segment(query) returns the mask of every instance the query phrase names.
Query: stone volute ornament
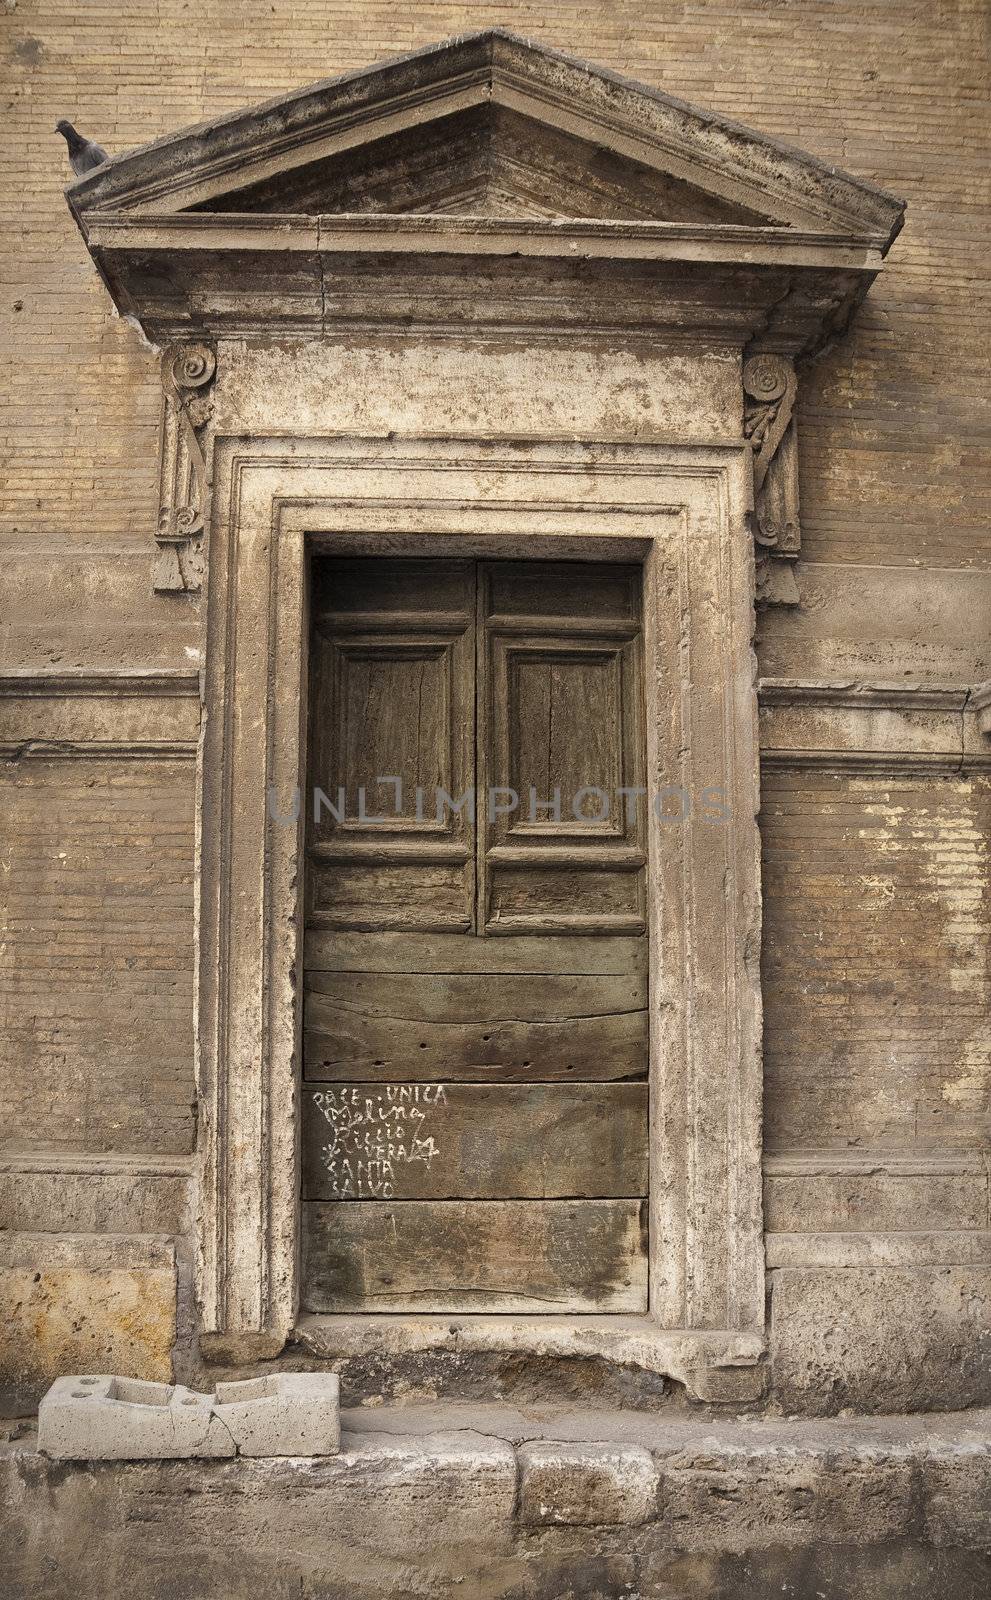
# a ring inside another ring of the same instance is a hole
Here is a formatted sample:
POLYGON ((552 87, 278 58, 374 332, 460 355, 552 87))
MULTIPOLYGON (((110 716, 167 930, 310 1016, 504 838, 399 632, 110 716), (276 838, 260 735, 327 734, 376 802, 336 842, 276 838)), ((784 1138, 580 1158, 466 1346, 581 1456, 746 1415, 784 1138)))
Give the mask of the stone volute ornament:
POLYGON ((209 516, 210 471, 204 446, 204 437, 212 410, 211 388, 216 372, 216 357, 209 345, 198 343, 168 347, 162 357, 163 412, 160 445, 160 483, 158 523, 156 533, 158 548, 152 583, 156 592, 197 592, 201 587, 203 571, 202 535, 209 516))
POLYGON ((753 449, 754 533, 757 546, 758 597, 766 603, 798 604, 798 590, 789 562, 800 553, 800 533, 797 439, 794 409, 798 386, 792 360, 766 351, 746 359, 743 369, 744 411, 744 434, 753 449))

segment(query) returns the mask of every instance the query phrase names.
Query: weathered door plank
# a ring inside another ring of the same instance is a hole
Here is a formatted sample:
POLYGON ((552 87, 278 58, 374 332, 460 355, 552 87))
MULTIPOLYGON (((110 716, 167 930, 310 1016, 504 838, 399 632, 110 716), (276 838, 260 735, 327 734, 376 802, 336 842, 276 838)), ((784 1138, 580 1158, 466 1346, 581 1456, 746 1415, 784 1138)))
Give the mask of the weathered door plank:
POLYGON ((410 1022, 485 1024, 490 1021, 567 1022, 644 1011, 646 1007, 646 985, 636 977, 517 973, 511 974, 422 974, 314 973, 307 976, 306 987, 311 999, 311 1021, 322 1030, 342 1012, 405 1026, 410 1022))
POLYGON ((372 1084, 365 1082, 317 1085, 303 1090, 303 1196, 311 1200, 366 1200, 643 1197, 647 1191, 647 1084, 372 1084))
POLYGON ((382 1017, 334 1004, 322 1011, 322 995, 307 996, 307 1024, 304 1036, 304 1076, 308 1082, 348 1080, 429 1082, 446 1081, 627 1081, 647 1076, 647 1012, 643 1010, 557 1021, 513 1020, 468 1023, 413 1021, 405 1018, 382 1017))
POLYGON ((516 1201, 308 1202, 303 1209, 305 1308, 316 1313, 391 1312, 644 1313, 647 1305, 647 1262, 640 1201, 632 1199, 516 1201))
POLYGON ((515 935, 484 939, 471 934, 442 933, 409 935, 405 932, 350 933, 308 929, 305 944, 305 966, 308 975, 315 972, 458 974, 552 974, 629 977, 645 985, 647 973, 647 937, 536 935, 515 935))

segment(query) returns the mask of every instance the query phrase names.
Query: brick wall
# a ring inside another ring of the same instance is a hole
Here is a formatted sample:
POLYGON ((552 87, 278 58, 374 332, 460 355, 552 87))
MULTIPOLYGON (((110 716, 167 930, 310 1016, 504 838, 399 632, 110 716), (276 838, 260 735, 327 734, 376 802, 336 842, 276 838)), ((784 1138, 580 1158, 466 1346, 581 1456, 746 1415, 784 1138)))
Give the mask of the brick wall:
POLYGON ((908 198, 910 212, 888 276, 876 286, 851 338, 817 363, 801 398, 804 552, 814 562, 987 568, 990 467, 987 426, 989 280, 981 217, 990 195, 986 8, 981 0, 823 0, 582 4, 390 5, 358 0, 279 0, 238 5, 178 0, 65 7, 48 0, 7 0, 0 11, 5 133, 2 151, 3 347, 12 360, 0 425, 9 475, 0 502, 0 524, 15 585, 35 597, 6 623, 16 655, 43 660, 57 629, 64 647, 96 660, 112 647, 163 660, 193 640, 192 618, 172 601, 151 602, 145 581, 159 400, 155 367, 134 331, 116 319, 60 196, 68 166, 53 122, 64 114, 114 152, 320 77, 487 23, 506 25, 778 135, 908 198), (38 595, 38 571, 56 567, 58 595, 38 595))
POLYGON ((767 1148, 913 1151, 987 1144, 991 1133, 991 965, 988 944, 991 908, 988 866, 991 796, 986 780, 884 778, 822 773, 773 773, 764 779, 762 809, 765 903, 764 990, 767 1043, 765 1058, 767 1148))
POLYGON ((5 999, 0 1058, 5 1107, 5 1139, 15 1147, 49 1143, 68 1150, 188 1152, 192 1137, 192 945, 190 920, 193 828, 190 763, 33 760, 16 763, 4 780, 5 835, 2 854, 6 935, 0 960, 0 981, 5 999))

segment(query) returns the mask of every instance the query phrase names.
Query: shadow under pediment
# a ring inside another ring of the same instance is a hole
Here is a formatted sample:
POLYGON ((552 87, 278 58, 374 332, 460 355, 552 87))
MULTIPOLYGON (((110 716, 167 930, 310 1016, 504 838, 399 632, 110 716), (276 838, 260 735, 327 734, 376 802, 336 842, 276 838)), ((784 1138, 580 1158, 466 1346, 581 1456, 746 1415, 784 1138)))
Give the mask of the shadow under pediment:
POLYGON ((582 218, 604 220, 769 225, 775 219, 726 200, 669 173, 489 101, 292 168, 239 189, 232 188, 189 209, 198 211, 258 214, 436 214, 524 219, 582 218))

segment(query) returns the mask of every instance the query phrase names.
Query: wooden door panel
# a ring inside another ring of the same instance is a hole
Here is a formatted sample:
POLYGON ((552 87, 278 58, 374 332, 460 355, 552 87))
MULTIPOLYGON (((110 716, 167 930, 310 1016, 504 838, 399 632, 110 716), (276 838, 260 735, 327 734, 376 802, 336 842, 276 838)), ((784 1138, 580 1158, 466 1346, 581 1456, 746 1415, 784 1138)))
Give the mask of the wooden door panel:
POLYGON ((565 856, 560 866, 544 865, 538 867, 529 863, 507 864, 496 858, 487 862, 487 932, 493 935, 539 927, 552 932, 569 933, 584 929, 600 933, 613 929, 618 933, 632 933, 644 928, 644 904, 642 878, 638 865, 626 873, 613 866, 598 871, 594 865, 577 866, 574 857, 565 856))
MULTIPOLYGON (((453 644, 361 637, 329 642, 330 669, 336 676, 334 696, 337 722, 332 734, 338 755, 330 796, 341 783, 352 803, 361 789, 366 794, 365 814, 396 821, 397 797, 413 797, 418 786, 428 793, 452 785, 450 719, 452 692, 453 644)), ((419 820, 414 813, 403 817, 403 831, 440 831, 441 825, 429 811, 419 820)), ((340 826, 349 830, 363 830, 370 825, 349 811, 340 826)))
POLYGON ((415 626, 427 625, 434 616, 449 620, 453 614, 466 617, 474 611, 475 563, 471 561, 389 557, 322 559, 315 562, 312 609, 315 619, 332 631, 355 621, 364 629, 372 618, 381 617, 390 631, 396 617, 404 617, 415 626))
MULTIPOLYGON (((467 931, 473 924, 473 902, 465 886, 472 869, 466 851, 459 851, 450 863, 432 861, 413 851, 406 851, 396 860, 362 859, 356 850, 342 859, 315 846, 310 853, 311 883, 310 926, 362 930, 407 930, 411 933, 442 930, 467 931)), ((387 847, 376 847, 376 854, 391 854, 387 847)))
POLYGON ((525 626, 528 630, 540 624, 533 619, 565 619, 569 632, 579 632, 584 621, 596 630, 606 621, 640 628, 641 569, 637 565, 612 563, 500 561, 484 563, 481 576, 484 589, 483 605, 486 617, 499 627, 525 626))
POLYGON ((647 1271, 642 1202, 635 1199, 347 1202, 309 1202, 304 1211, 304 1308, 317 1313, 390 1312, 644 1313, 647 1306, 647 1271))
POLYGON ((487 804, 477 832, 480 888, 479 923, 488 934, 525 930, 635 932, 645 927, 643 893, 645 853, 641 671, 638 569, 613 568, 601 579, 585 564, 489 563, 484 568, 480 587, 478 657, 479 776, 487 804))
POLYGON ((308 1086, 303 1093, 303 1196, 305 1200, 364 1200, 559 1198, 641 1198, 647 1193, 647 1084, 428 1084, 359 1082, 308 1086))
POLYGON ((506 749, 493 776, 496 783, 509 785, 520 798, 519 809, 500 818, 494 836, 554 838, 622 833, 622 816, 609 801, 622 784, 622 669, 618 651, 535 643, 522 646, 497 642, 497 670, 503 679, 507 712, 498 732, 505 734, 506 749))
POLYGON ((315 585, 309 795, 309 920, 312 925, 360 929, 470 929, 474 924, 474 827, 470 807, 437 804, 438 792, 459 800, 472 780, 474 760, 474 569, 471 563, 340 561, 320 563, 315 585))

